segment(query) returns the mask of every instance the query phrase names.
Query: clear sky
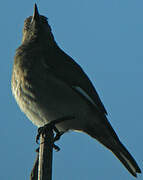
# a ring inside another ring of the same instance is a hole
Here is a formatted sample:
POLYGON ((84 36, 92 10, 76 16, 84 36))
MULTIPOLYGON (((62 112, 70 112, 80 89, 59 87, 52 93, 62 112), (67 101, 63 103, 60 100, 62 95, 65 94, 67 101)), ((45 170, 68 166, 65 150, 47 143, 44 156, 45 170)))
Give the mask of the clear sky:
MULTIPOLYGON (((36 1, 40 14, 47 16, 57 42, 60 47, 77 61, 81 65, 92 81, 96 88, 108 112, 108 118, 121 140, 135 158, 143 172, 143 115, 142 117, 143 109, 143 0, 75 0, 69 1, 65 0, 59 1, 51 0, 53 1, 36 1)), ((0 9, 0 37, 1 50, 0 73, 1 90, 0 97, 1 120, 0 133, 1 144, 0 153, 0 180, 23 180, 28 179, 35 159, 35 149, 38 147, 35 142, 35 137, 37 133, 37 129, 26 117, 20 110, 12 96, 10 84, 12 67, 15 50, 21 43, 23 23, 25 18, 33 14, 33 8, 35 1, 31 0, 19 1, 17 0, 11 1, 6 0, 1 2, 0 9)), ((99 179, 103 180, 107 179, 114 180, 130 180, 134 179, 115 157, 115 156, 95 140, 84 134, 71 132, 64 135, 58 143, 61 148, 60 152, 54 152, 53 171, 53 180, 82 180, 99 179)), ((142 180, 143 176, 140 174, 138 180, 142 180)))

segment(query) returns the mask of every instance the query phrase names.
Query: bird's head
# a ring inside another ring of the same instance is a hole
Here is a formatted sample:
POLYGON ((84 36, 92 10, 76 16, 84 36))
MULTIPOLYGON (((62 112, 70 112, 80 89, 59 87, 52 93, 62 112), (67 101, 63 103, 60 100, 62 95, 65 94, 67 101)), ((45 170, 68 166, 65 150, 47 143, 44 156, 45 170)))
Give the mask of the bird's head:
POLYGON ((33 16, 28 17, 24 22, 23 35, 22 43, 23 42, 27 41, 31 40, 30 41, 35 39, 39 39, 41 40, 47 38, 45 39, 49 38, 48 39, 52 38, 53 40, 53 36, 52 34, 50 25, 48 24, 47 17, 40 15, 38 11, 37 5, 35 3, 34 7, 34 11, 33 16))

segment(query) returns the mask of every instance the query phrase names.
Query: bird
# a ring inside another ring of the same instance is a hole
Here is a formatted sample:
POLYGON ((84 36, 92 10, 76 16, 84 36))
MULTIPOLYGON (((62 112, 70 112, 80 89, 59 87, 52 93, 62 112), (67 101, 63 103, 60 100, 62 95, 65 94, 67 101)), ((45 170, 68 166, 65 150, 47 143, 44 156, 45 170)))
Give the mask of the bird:
POLYGON ((110 123, 107 118, 107 112, 95 88, 85 72, 83 70, 79 64, 75 61, 60 48, 54 38, 51 27, 46 16, 40 15, 36 3, 34 6, 34 11, 33 15, 27 18, 24 23, 22 42, 16 51, 14 59, 11 84, 12 92, 20 108, 32 122, 35 125, 39 128, 59 118, 67 116, 73 116, 73 119, 55 124, 58 131, 64 134, 70 130, 77 131, 85 133, 98 141, 113 153, 133 176, 137 177, 137 173, 141 173, 141 170, 135 160, 122 143, 110 123))

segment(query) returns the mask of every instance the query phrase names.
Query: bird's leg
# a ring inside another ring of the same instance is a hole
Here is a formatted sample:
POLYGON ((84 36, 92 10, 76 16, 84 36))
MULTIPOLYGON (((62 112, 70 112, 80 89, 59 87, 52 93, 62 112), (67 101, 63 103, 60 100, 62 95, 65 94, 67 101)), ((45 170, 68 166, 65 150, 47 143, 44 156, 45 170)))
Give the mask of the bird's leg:
POLYGON ((39 128, 38 129, 38 133, 36 137, 36 141, 37 145, 40 137, 41 134, 43 137, 47 130, 48 131, 50 129, 54 129, 53 123, 51 123, 53 122, 49 123, 39 128))
POLYGON ((64 133, 65 132, 60 132, 56 127, 54 130, 56 134, 56 136, 54 138, 54 142, 59 140, 60 138, 64 133))
MULTIPOLYGON (((36 138, 36 142, 37 144, 41 134, 43 137, 44 135, 48 130, 49 132, 49 129, 51 129, 55 131, 56 133, 56 137, 57 135, 58 137, 57 133, 58 135, 60 133, 57 128, 56 128, 54 123, 52 122, 51 122, 47 124, 42 127, 38 128, 38 133, 36 138)), ((52 145, 55 150, 58 151, 61 149, 56 145, 54 143, 55 140, 54 140, 52 145)))
POLYGON ((58 151, 61 149, 56 145, 54 143, 55 141, 59 140, 61 136, 63 133, 64 132, 60 132, 56 127, 56 124, 60 123, 64 121, 73 119, 75 117, 71 116, 67 116, 54 120, 47 124, 42 127, 38 128, 38 133, 36 137, 36 142, 37 144, 40 137, 41 133, 43 137, 47 130, 48 131, 50 129, 52 129, 56 134, 56 136, 54 137, 53 148, 58 151))

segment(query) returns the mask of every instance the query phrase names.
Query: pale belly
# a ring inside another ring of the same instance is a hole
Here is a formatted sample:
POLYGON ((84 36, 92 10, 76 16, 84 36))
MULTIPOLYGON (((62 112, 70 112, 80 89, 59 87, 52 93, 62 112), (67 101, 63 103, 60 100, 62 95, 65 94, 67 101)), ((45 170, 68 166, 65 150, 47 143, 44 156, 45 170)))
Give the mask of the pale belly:
POLYGON ((92 111, 90 106, 85 99, 72 89, 63 82, 58 80, 56 77, 48 75, 47 81, 48 85, 40 84, 42 85, 37 88, 36 89, 35 94, 29 93, 32 95, 28 95, 30 90, 31 89, 23 90, 22 86, 24 85, 21 83, 17 83, 15 87, 12 90, 16 100, 21 109, 32 122, 34 124, 39 127, 43 126, 53 120, 55 120, 62 117, 68 116, 72 116, 76 117, 74 119, 65 121, 61 123, 57 124, 57 128, 61 131, 76 130, 80 130, 84 129, 84 127, 89 120, 89 115, 91 118, 92 111))

